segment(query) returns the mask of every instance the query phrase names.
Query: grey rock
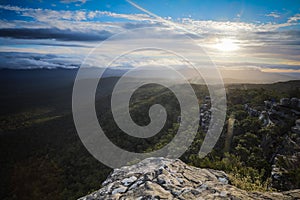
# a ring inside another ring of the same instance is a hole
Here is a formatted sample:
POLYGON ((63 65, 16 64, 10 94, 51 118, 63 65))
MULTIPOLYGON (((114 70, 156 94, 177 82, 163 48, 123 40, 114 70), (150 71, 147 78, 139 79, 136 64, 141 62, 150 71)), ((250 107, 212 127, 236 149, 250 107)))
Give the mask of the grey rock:
POLYGON ((131 178, 126 178, 121 181, 123 185, 127 186, 130 185, 138 179, 134 176, 129 177, 131 178))
POLYGON ((112 191, 112 195, 114 195, 120 193, 124 193, 127 189, 127 187, 121 186, 117 188, 112 191))
POLYGON ((186 165, 186 164, 179 160, 174 160, 163 158, 149 158, 131 166, 125 166, 119 169, 115 169, 113 172, 102 185, 104 186, 99 190, 87 196, 80 198, 80 200, 112 199, 125 200, 138 199, 142 200, 169 199, 187 200, 200 199, 286 199, 286 200, 299 198, 300 194, 300 190, 296 190, 279 193, 271 192, 273 193, 248 192, 237 188, 229 184, 229 179, 226 173, 217 170, 207 169, 202 169, 186 165))
POLYGON ((221 183, 228 184, 229 180, 228 182, 228 178, 224 177, 219 177, 218 179, 221 183))

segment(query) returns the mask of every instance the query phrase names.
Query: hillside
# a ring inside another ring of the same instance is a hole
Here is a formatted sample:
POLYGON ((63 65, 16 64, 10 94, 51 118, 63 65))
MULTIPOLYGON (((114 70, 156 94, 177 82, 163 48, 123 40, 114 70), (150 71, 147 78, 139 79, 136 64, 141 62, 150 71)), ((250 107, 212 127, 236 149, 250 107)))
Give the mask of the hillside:
MULTIPOLYGON (((5 200, 16 199, 75 199, 99 189, 99 184, 106 179, 112 170, 99 162, 85 149, 78 136, 74 125, 71 106, 72 98, 72 88, 76 71, 59 69, 55 70, 0 70, 1 111, 0 116, 0 176, 2 180, 0 184, 0 198, 5 200)), ((295 119, 291 117, 281 119, 282 125, 264 127, 258 116, 251 116, 243 105, 248 104, 250 108, 261 111, 265 109, 264 100, 272 100, 279 102, 282 97, 290 98, 295 97, 300 98, 299 81, 286 82, 270 84, 232 84, 226 86, 227 96, 227 119, 234 118, 231 128, 232 133, 227 131, 228 125, 226 121, 221 137, 211 153, 207 157, 200 159, 197 154, 205 135, 205 129, 200 128, 191 146, 185 154, 180 157, 182 161, 192 166, 225 171, 230 178, 233 186, 249 191, 288 190, 300 188, 298 149, 299 141, 299 134, 293 133, 291 128, 295 126, 295 119), (273 174, 280 178, 275 180, 273 174)), ((168 89, 158 85, 147 85, 137 90, 132 97, 130 104, 131 115, 134 121, 141 126, 149 123, 148 109, 152 104, 161 104, 166 108, 168 115, 167 123, 156 136, 146 139, 134 138, 122 132, 113 120, 110 105, 111 91, 118 78, 112 77, 102 79, 96 95, 96 106, 99 122, 109 139, 120 147, 129 151, 140 152, 149 152, 160 148, 172 140, 178 129, 178 117, 180 108, 174 94, 168 89)), ((203 104, 208 92, 205 85, 192 84, 193 88, 199 101, 199 107, 203 104)), ((209 110, 205 110, 204 114, 209 116, 209 110)), ((207 126, 208 120, 203 125, 207 126)))

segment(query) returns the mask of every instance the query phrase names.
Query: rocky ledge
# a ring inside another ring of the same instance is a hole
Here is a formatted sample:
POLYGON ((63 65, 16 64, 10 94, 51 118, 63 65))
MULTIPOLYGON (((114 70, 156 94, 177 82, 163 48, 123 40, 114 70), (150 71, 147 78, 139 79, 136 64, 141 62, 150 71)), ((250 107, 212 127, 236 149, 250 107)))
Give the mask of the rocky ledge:
POLYGON ((129 200, 134 199, 143 200, 176 199, 180 200, 203 199, 288 199, 300 199, 300 190, 296 190, 280 193, 270 193, 248 192, 237 188, 231 185, 227 175, 223 171, 219 171, 210 169, 202 169, 189 166, 179 160, 172 160, 164 158, 148 158, 135 165, 123 167, 119 169, 115 169, 113 172, 102 185, 104 186, 99 190, 87 196, 80 198, 80 200, 112 199, 129 200))

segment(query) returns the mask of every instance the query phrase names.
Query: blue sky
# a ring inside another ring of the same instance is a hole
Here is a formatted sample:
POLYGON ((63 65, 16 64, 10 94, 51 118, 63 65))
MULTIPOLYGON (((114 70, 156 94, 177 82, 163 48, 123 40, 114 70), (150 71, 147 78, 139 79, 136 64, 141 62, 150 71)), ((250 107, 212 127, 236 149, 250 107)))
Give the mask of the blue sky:
MULTIPOLYGON (((96 44, 106 40, 115 34, 128 30, 145 27, 152 27, 156 35, 169 33, 165 31, 174 31, 178 34, 188 34, 197 35, 196 42, 201 44, 217 65, 223 67, 245 69, 250 67, 266 71, 300 73, 300 0, 278 0, 274 1, 266 0, 240 1, 222 0, 218 1, 202 0, 137 0, 130 2, 123 0, 103 0, 99 1, 89 0, 57 0, 53 1, 37 0, 8 1, 1 0, 0 5, 0 44, 0 67, 12 68, 59 67, 70 67, 79 66, 81 61, 96 44)), ((113 56, 115 48, 106 50, 113 56)), ((143 62, 134 62, 135 65, 143 62)))
MULTIPOLYGON (((238 17, 241 21, 245 21, 249 22, 254 21, 268 22, 274 20, 272 16, 265 16, 271 13, 277 13, 280 17, 274 21, 286 20, 300 11, 300 0, 287 0, 283 1, 277 0, 276 1, 270 0, 235 1, 229 0, 214 1, 208 0, 160 0, 159 2, 152 0, 136 0, 135 2, 144 8, 164 17, 181 18, 190 16, 195 19, 210 20, 237 20, 238 17)), ((113 0, 115 1, 108 0, 94 1, 90 0, 84 1, 69 0, 61 1, 43 1, 23 0, 21 1, 1 1, 1 5, 7 5, 18 6, 28 8, 38 8, 58 10, 76 10, 80 9, 91 10, 103 10, 112 12, 129 14, 136 13, 143 13, 124 0, 113 0)), ((10 19, 19 18, 16 16, 9 16, 5 11, 1 13, 1 17, 10 19)))

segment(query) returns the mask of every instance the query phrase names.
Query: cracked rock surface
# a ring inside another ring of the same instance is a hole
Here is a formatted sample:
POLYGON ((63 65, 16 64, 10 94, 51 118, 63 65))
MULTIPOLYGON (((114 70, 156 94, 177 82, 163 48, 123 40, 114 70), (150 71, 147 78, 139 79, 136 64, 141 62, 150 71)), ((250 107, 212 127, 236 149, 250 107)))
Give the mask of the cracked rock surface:
POLYGON ((82 200, 97 200, 108 199, 131 200, 131 199, 144 200, 175 199, 181 200, 204 199, 281 199, 300 199, 300 190, 296 190, 280 193, 270 193, 248 192, 237 188, 229 184, 228 176, 224 172, 210 169, 202 169, 190 166, 187 165, 178 159, 174 160, 163 158, 149 158, 131 166, 126 166, 119 169, 115 169, 111 175, 104 181, 100 190, 96 191, 91 194, 79 199, 82 200))

